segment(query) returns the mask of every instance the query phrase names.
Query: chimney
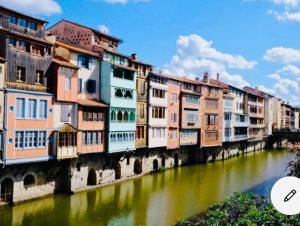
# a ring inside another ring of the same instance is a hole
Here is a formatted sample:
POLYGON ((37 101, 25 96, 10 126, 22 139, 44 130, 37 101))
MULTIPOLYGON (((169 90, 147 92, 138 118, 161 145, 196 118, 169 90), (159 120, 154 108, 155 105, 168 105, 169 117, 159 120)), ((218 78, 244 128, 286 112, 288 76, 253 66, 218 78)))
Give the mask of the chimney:
POLYGON ((208 81, 209 77, 208 72, 205 72, 203 77, 203 81, 204 83, 208 83, 208 81))
POLYGON ((221 74, 217 73, 217 81, 221 80, 220 79, 220 75, 221 74))
POLYGON ((195 79, 196 81, 200 81, 200 77, 196 76, 195 79))
POLYGON ((136 61, 137 59, 137 55, 138 54, 134 53, 132 54, 131 55, 131 60, 136 61))

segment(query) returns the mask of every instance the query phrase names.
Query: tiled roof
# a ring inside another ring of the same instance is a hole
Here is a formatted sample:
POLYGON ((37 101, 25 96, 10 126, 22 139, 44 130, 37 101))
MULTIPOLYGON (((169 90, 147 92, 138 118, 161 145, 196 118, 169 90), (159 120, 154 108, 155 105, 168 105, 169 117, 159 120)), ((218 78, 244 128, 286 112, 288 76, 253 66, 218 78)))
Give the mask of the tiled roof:
POLYGON ((69 62, 65 61, 61 59, 55 58, 53 58, 52 62, 53 62, 61 66, 62 66, 75 69, 79 69, 79 67, 69 62))
POLYGON ((79 104, 83 106, 99 107, 107 107, 109 106, 97 100, 87 99, 79 99, 77 100, 78 104, 79 104))
POLYGON ((15 10, 1 6, 0 5, 0 9, 12 12, 13 13, 21 15, 25 17, 27 17, 33 20, 39 21, 40 22, 47 23, 49 22, 43 19, 38 18, 24 14, 15 10))
POLYGON ((254 95, 264 98, 264 94, 259 90, 255 88, 248 87, 244 87, 244 91, 246 91, 246 92, 251 94, 254 95))
POLYGON ((56 45, 59 46, 66 48, 70 50, 74 50, 73 51, 85 54, 96 57, 100 57, 98 56, 100 55, 93 52, 89 51, 74 45, 67 43, 59 41, 56 41, 56 45))

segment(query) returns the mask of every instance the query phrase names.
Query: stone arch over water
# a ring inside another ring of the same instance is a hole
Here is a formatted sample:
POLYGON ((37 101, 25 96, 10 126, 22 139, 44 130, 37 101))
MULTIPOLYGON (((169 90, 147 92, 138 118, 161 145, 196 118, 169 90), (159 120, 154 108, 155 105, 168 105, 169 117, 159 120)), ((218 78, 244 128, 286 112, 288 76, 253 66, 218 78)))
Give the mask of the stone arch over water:
POLYGON ((87 183, 88 186, 93 186, 97 184, 97 178, 96 171, 92 168, 89 172, 88 174, 87 183))
POLYGON ((137 174, 141 174, 142 172, 142 163, 140 159, 136 159, 134 163, 134 173, 137 174))
POLYGON ((158 161, 159 160, 155 159, 153 161, 153 171, 156 172, 158 171, 159 167, 158 161))
POLYGON ((10 178, 6 178, 1 182, 0 193, 0 201, 2 201, 6 203, 12 203, 13 201, 14 184, 14 181, 10 178))

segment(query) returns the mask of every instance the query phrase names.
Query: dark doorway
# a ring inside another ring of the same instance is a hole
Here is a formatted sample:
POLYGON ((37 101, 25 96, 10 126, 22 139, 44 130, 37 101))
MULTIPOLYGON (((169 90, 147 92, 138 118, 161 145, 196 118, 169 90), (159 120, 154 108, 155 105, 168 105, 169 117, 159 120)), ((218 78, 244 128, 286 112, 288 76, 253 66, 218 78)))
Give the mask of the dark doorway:
POLYGON ((179 165, 179 157, 178 153, 175 153, 174 158, 174 167, 178 167, 179 165))
POLYGON ((23 182, 24 186, 25 187, 29 187, 34 185, 35 183, 35 177, 31 174, 27 174, 29 175, 26 175, 23 182))
POLYGON ((163 167, 165 167, 165 162, 166 158, 165 155, 163 155, 161 161, 162 168, 163 167))
POLYGON ((87 185, 90 186, 96 185, 96 179, 97 181, 96 174, 96 173, 94 169, 91 169, 89 172, 87 181, 87 185))
POLYGON ((0 201, 7 203, 12 203, 13 201, 13 191, 14 189, 13 180, 9 178, 7 178, 3 180, 1 184, 1 192, 0 201))
POLYGON ((142 163, 140 159, 136 159, 134 163, 134 173, 137 174, 141 174, 142 172, 142 163))
POLYGON ((117 180, 121 179, 121 165, 122 164, 118 163, 117 164, 115 167, 115 179, 117 180))
POLYGON ((156 158, 153 162, 153 171, 156 172, 158 171, 158 161, 156 158))

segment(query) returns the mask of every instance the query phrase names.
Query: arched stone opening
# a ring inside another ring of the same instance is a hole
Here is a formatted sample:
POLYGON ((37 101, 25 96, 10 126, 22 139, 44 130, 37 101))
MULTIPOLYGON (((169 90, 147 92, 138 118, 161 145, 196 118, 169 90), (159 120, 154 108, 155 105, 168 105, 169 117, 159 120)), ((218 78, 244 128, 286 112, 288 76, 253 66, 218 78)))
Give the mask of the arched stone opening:
POLYGON ((178 167, 179 165, 179 154, 177 153, 175 153, 174 158, 174 167, 178 167))
POLYGON ((115 179, 117 180, 121 179, 121 165, 122 164, 118 163, 117 164, 115 167, 115 179))
POLYGON ((87 181, 87 185, 89 186, 93 186, 97 184, 97 180, 96 171, 93 169, 92 168, 89 172, 87 181))
POLYGON ((33 186, 35 183, 35 177, 31 174, 29 174, 25 176, 24 179, 23 184, 25 188, 28 187, 33 186))
POLYGON ((137 174, 141 174, 142 172, 142 163, 140 159, 136 159, 134 163, 134 173, 137 174))
POLYGON ((162 167, 165 167, 166 163, 166 156, 164 155, 162 155, 161 163, 162 167))
POLYGON ((0 201, 7 203, 12 203, 13 201, 13 197, 14 183, 12 179, 10 178, 6 178, 1 182, 0 201))
POLYGON ((159 160, 155 159, 153 161, 153 171, 156 172, 157 172, 159 168, 158 167, 159 163, 158 165, 158 161, 159 160))

